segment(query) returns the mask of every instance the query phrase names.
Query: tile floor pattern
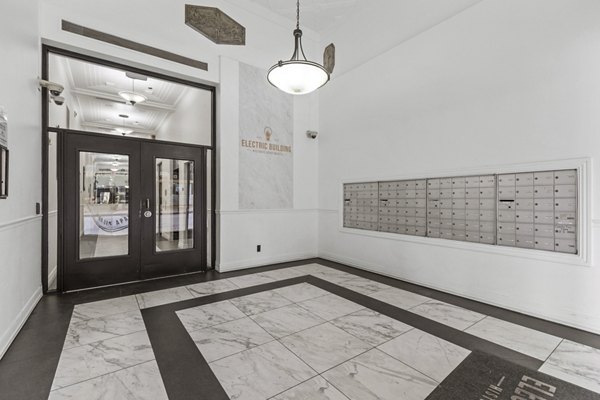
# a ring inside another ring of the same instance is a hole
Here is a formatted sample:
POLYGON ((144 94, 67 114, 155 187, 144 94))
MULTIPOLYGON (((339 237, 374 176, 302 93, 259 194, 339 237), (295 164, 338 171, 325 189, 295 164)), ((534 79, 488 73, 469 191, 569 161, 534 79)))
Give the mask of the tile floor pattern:
MULTIPOLYGON (((309 398, 318 400, 423 399, 469 354, 468 350, 306 283, 291 286, 179 311, 178 316, 231 399, 263 399, 288 400, 309 398)), ((600 350, 517 325, 318 264, 294 267, 85 304, 75 306, 49 399, 168 399, 139 309, 141 309, 306 275, 311 275, 454 328, 544 361, 540 371, 596 392, 600 393, 600 350)))

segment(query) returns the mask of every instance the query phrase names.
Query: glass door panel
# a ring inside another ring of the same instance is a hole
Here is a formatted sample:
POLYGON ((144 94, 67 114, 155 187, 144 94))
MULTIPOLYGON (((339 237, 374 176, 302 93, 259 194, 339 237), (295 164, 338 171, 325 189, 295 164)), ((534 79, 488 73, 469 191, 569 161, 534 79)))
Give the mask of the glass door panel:
POLYGON ((101 137, 92 134, 72 133, 64 130, 61 134, 59 158, 60 181, 57 189, 61 194, 58 207, 61 211, 58 221, 58 232, 64 245, 61 260, 64 266, 64 275, 61 286, 64 291, 140 280, 141 186, 140 182, 141 144, 130 139, 101 137))
POLYGON ((194 161, 156 158, 155 206, 156 223, 155 240, 156 252, 174 251, 194 248, 194 161))
POLYGON ((129 217, 130 213, 129 192, 129 156, 121 154, 111 154, 82 151, 79 154, 79 171, 80 175, 79 204, 79 260, 125 255, 129 255, 129 217))

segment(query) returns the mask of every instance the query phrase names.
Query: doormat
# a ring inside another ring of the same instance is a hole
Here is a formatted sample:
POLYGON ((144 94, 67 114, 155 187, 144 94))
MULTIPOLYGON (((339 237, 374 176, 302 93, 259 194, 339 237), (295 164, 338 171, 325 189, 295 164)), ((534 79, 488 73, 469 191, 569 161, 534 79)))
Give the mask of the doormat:
POLYGON ((473 352, 431 393, 427 400, 579 400, 600 400, 600 395, 572 384, 539 372, 514 364, 502 359, 480 352, 473 352))

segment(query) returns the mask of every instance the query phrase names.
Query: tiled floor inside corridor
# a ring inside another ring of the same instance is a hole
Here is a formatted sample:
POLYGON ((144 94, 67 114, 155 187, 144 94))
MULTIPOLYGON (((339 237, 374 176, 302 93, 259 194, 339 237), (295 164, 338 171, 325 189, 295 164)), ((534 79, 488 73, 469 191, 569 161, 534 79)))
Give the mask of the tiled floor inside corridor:
POLYGON ((600 349, 388 284, 393 282, 387 278, 376 280, 317 264, 308 264, 75 305, 48 399, 175 399, 183 398, 260 400, 327 399, 331 400, 410 399, 481 399, 491 383, 501 389, 494 398, 504 399, 549 398, 600 399, 600 349), (474 364, 476 355, 508 361, 518 370, 523 367, 528 373, 517 373, 517 381, 530 376, 539 384, 509 386, 511 369, 497 371, 490 367, 490 381, 468 387, 461 386, 460 370, 474 364), (540 397, 527 397, 528 392, 540 397))

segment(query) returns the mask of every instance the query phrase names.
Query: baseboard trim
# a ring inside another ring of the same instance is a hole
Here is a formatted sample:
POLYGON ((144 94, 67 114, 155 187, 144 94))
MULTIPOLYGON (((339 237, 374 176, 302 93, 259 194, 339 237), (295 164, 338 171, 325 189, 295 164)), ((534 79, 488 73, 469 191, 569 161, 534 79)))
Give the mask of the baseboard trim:
POLYGON ((380 275, 410 283, 471 300, 501 308, 548 321, 578 329, 596 334, 600 334, 600 329, 595 329, 589 326, 584 326, 570 321, 566 321, 560 318, 543 315, 531 310, 509 306, 478 297, 465 295, 464 293, 460 293, 426 282, 422 282, 405 278, 405 277, 385 273, 378 270, 376 265, 363 261, 351 258, 341 256, 327 252, 320 252, 318 257, 325 260, 336 262, 380 275))
POLYGON ((301 253, 272 257, 249 260, 244 260, 222 263, 216 268, 220 272, 229 272, 263 266, 273 264, 297 261, 314 258, 317 258, 316 252, 308 252, 306 253, 301 253))
POLYGON ((13 321, 6 331, 5 331, 0 339, 0 361, 24 325, 43 295, 42 287, 39 286, 13 321))
POLYGON ((57 266, 53 266, 55 267, 49 272, 48 279, 48 284, 49 284, 54 281, 53 280, 57 278, 57 266))

